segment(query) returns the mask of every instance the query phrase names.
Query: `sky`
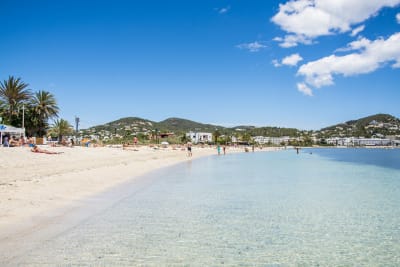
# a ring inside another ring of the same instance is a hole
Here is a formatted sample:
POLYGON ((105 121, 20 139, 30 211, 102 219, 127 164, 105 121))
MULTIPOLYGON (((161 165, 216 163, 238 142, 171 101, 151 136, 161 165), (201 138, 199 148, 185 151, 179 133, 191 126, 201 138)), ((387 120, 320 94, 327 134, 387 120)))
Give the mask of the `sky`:
POLYGON ((5 81, 10 75, 20 77, 33 91, 44 90, 54 93, 60 108, 60 117, 73 124, 75 116, 80 117, 80 129, 132 116, 158 121, 173 117, 227 126, 245 125, 291 127, 302 129, 316 129, 378 113, 387 113, 400 118, 400 0, 278 0, 191 0, 133 0, 94 1, 58 0, 0 0, 0 80, 5 81))

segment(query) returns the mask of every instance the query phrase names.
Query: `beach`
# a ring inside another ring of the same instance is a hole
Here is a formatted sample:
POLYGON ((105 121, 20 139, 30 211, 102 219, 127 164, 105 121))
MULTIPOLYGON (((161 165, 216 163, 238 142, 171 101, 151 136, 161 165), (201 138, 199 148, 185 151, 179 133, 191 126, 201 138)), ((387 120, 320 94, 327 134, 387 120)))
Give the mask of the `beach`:
MULTIPOLYGON (((0 255, 6 263, 12 258, 29 249, 36 244, 57 233, 74 226, 94 213, 108 207, 111 203, 99 201, 96 197, 115 189, 117 193, 127 184, 132 185, 132 181, 149 173, 155 171, 181 163, 189 162, 202 157, 217 155, 217 147, 201 146, 193 146, 193 156, 189 158, 185 146, 173 148, 171 145, 167 148, 144 146, 122 148, 122 146, 94 147, 60 147, 40 146, 40 149, 60 154, 33 153, 29 147, 16 147, 12 148, 0 147, 1 158, 0 163, 0 255)), ((243 148, 227 147, 226 154, 244 152, 243 148)), ((116 202, 121 196, 117 196, 109 199, 116 202)), ((266 151, 275 149, 262 149, 266 151)))
POLYGON ((4 237, 4 234, 10 234, 10 232, 3 229, 13 228, 21 222, 35 224, 35 218, 42 217, 47 211, 70 205, 82 199, 99 193, 124 182, 129 179, 133 179, 153 170, 216 153, 214 149, 206 148, 196 148, 191 158, 187 157, 186 151, 180 149, 174 150, 170 148, 164 149, 156 149, 142 146, 136 150, 131 149, 123 150, 119 147, 100 147, 92 148, 76 147, 72 148, 66 147, 43 147, 49 151, 62 152, 61 154, 54 154, 32 153, 29 148, 24 147, 12 148, 0 148, 1 159, 0 164, 0 227, 1 231, 0 238, 4 237))
MULTIPOLYGON (((0 165, 0 240, 12 238, 15 234, 23 232, 29 234, 36 227, 54 219, 68 208, 81 205, 81 200, 108 190, 147 173, 161 168, 203 157, 217 154, 216 148, 194 146, 192 158, 187 156, 187 151, 183 148, 172 149, 171 147, 156 149, 152 147, 142 146, 137 149, 131 148, 124 150, 120 147, 51 147, 43 146, 42 148, 50 151, 61 152, 61 154, 54 154, 32 153, 28 147, 6 148, 0 147, 1 160, 0 165)), ((228 148, 227 153, 240 152, 244 149, 236 148, 228 148)))

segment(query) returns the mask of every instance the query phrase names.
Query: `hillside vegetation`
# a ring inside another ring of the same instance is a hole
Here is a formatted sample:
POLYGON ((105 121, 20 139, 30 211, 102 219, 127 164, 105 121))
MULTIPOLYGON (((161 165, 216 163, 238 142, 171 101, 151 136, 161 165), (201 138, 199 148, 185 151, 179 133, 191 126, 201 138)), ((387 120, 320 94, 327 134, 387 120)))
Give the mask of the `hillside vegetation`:
POLYGON ((190 131, 215 133, 219 135, 236 136, 262 136, 277 137, 288 136, 292 137, 309 136, 314 135, 320 138, 339 137, 383 137, 389 135, 400 135, 400 120, 393 116, 386 114, 378 114, 349 121, 324 128, 317 131, 306 131, 293 128, 271 127, 272 126, 258 127, 247 125, 238 126, 229 128, 218 125, 206 124, 180 118, 171 118, 158 122, 153 121, 137 117, 128 117, 119 119, 102 125, 98 125, 81 131, 85 135, 95 134, 102 137, 107 136, 111 137, 116 135, 121 136, 142 135, 168 133, 172 133, 176 136, 181 136, 190 131))

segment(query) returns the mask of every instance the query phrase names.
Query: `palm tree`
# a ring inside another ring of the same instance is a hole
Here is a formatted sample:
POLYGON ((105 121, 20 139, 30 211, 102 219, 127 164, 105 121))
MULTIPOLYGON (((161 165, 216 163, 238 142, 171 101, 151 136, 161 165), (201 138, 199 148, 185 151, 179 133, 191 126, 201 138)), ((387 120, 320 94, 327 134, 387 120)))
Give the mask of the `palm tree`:
POLYGON ((30 103, 33 115, 33 116, 37 117, 37 121, 38 135, 41 136, 45 134, 45 131, 48 125, 48 120, 51 118, 58 117, 59 106, 57 106, 57 102, 53 94, 46 91, 37 91, 34 95, 30 103))
POLYGON ((71 134, 73 131, 72 127, 69 123, 69 122, 63 119, 57 119, 54 123, 52 128, 51 129, 51 133, 52 133, 58 136, 58 142, 60 142, 62 141, 62 137, 65 135, 71 134))
POLYGON ((5 109, 5 105, 4 100, 3 102, 0 98, 0 124, 2 123, 3 117, 2 119, 2 114, 4 114, 5 109))
POLYGON ((20 78, 14 78, 13 76, 9 76, 8 80, 4 80, 3 82, 0 82, 0 98, 5 104, 6 108, 5 112, 8 117, 8 122, 12 125, 12 117, 18 114, 18 109, 20 105, 24 103, 31 97, 31 93, 30 89, 27 89, 28 85, 22 82, 20 78))

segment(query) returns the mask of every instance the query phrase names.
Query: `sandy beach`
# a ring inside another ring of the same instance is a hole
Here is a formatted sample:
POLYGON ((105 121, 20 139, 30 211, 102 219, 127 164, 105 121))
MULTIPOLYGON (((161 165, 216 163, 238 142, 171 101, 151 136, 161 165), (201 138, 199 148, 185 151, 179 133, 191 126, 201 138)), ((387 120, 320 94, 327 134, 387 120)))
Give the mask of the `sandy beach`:
MULTIPOLYGON (((38 242, 46 237, 46 231, 51 228, 54 234, 61 229, 54 230, 54 226, 61 224, 71 227, 89 215, 84 215, 79 218, 69 221, 69 217, 82 207, 87 200, 109 191, 148 173, 166 167, 200 158, 217 154, 217 149, 208 147, 193 147, 193 157, 188 157, 185 149, 160 148, 156 149, 146 146, 142 146, 137 149, 129 148, 124 150, 120 147, 51 147, 43 146, 42 149, 62 153, 54 154, 33 153, 28 147, 8 148, 0 147, 0 171, 0 247, 1 251, 0 255, 6 261, 32 246, 32 242, 38 242)), ((244 148, 227 148, 227 154, 243 152, 244 148)), ((96 202, 93 208, 101 210, 102 202, 96 202)), ((261 151, 274 150, 276 149, 264 149, 261 151)))
MULTIPOLYGON (((26 231, 47 220, 52 220, 51 211, 76 204, 79 205, 79 201, 88 197, 98 194, 122 183, 158 169, 205 156, 217 154, 216 148, 206 148, 194 147, 193 157, 187 157, 187 152, 182 149, 162 148, 156 149, 145 146, 139 147, 136 152, 133 148, 124 150, 120 147, 97 147, 93 148, 77 147, 72 148, 66 147, 43 147, 43 148, 51 151, 62 152, 61 154, 52 155, 32 152, 27 147, 9 148, 0 148, 1 159, 0 164, 0 241, 22 231, 26 231)), ((227 148, 227 153, 242 152, 242 149, 227 148)))
MULTIPOLYGON (((32 153, 29 148, 0 148, 1 159, 0 164, 0 229, 14 227, 20 222, 34 221, 36 217, 46 214, 46 211, 72 204, 76 201, 104 191, 125 181, 142 175, 153 170, 216 153, 215 149, 205 148, 195 148, 192 159, 187 157, 186 151, 182 150, 162 149, 155 149, 148 147, 141 147, 136 151, 132 149, 123 150, 118 147, 104 147, 90 148, 76 147, 72 148, 64 147, 44 147, 44 149, 63 153, 55 155, 32 153)), ((9 231, 1 231, 0 238, 9 231)))

